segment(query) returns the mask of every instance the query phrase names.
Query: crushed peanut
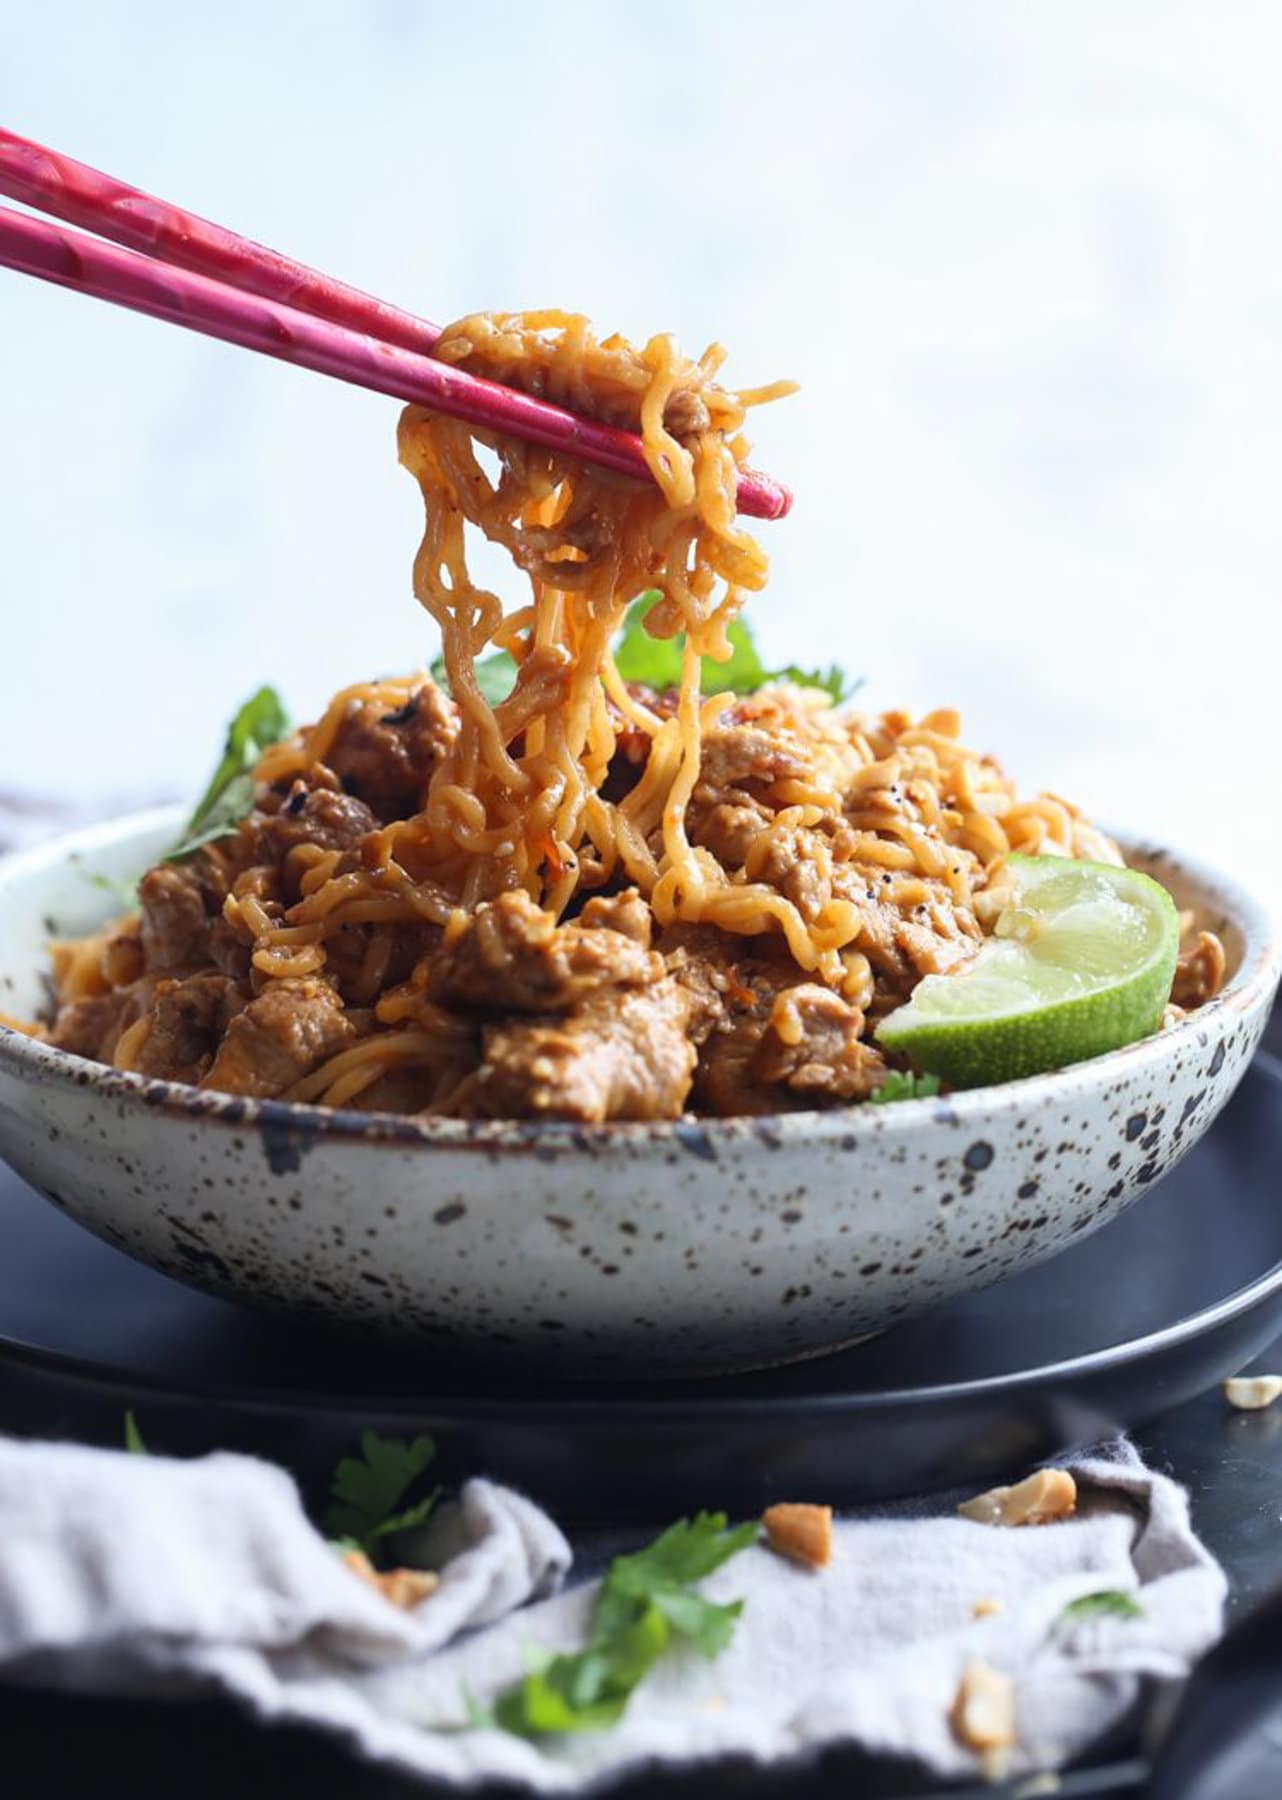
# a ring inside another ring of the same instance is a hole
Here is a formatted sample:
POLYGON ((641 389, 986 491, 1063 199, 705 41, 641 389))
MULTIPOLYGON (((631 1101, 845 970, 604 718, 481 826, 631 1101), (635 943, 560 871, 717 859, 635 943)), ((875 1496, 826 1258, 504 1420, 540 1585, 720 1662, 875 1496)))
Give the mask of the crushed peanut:
POLYGON ((1076 1487, 1072 1475, 1062 1469, 1044 1469, 1036 1472, 1014 1486, 994 1488, 958 1506, 959 1515, 979 1523, 1006 1526, 1040 1525, 1071 1516, 1076 1509, 1076 1487))
POLYGON ((1011 1677, 978 1660, 971 1660, 965 1667, 948 1717, 955 1737, 961 1744, 984 1755, 1009 1750, 1015 1743, 1014 1714, 1014 1686, 1011 1677))
POLYGON ((1282 1375, 1261 1375, 1252 1377, 1236 1377, 1223 1381, 1223 1391, 1229 1406, 1239 1410, 1260 1410, 1272 1405, 1282 1394, 1282 1375))
POLYGON ((994 1615, 1001 1611, 1001 1602, 995 1598, 986 1596, 976 1600, 971 1607, 972 1618, 978 1619, 994 1615))
POLYGON ((798 1503, 778 1503, 765 1509, 761 1520, 769 1546, 778 1553, 811 1567, 824 1567, 830 1561, 832 1542, 832 1507, 825 1505, 798 1503))
POLYGON ((381 1593, 384 1598, 397 1608, 408 1611, 413 1609, 434 1592, 439 1584, 439 1576, 434 1572, 401 1567, 384 1572, 377 1571, 363 1551, 353 1549, 344 1553, 342 1560, 354 1574, 381 1593))

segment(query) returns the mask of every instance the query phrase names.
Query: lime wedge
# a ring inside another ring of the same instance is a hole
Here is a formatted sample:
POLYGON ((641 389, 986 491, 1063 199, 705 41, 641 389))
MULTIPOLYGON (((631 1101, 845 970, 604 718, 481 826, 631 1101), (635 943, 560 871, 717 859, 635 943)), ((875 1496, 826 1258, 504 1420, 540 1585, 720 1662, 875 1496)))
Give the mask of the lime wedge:
POLYGON ((875 1035, 884 1049, 907 1057, 917 1069, 940 1075, 955 1087, 971 1087, 1015 1079, 1093 1057, 1154 1032, 1170 992, 1178 950, 1179 928, 1175 905, 1164 887, 1137 871, 1067 858, 1012 856, 995 891, 1004 901, 994 929, 972 960, 954 973, 923 977, 908 1002, 883 1019, 875 1035))

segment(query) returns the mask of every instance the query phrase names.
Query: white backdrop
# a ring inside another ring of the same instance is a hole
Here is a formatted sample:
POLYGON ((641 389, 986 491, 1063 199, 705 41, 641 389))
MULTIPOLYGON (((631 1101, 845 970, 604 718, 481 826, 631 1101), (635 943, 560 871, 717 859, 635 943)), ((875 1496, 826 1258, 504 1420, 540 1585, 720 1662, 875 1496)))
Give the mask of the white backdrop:
MULTIPOLYGON (((1282 11, 1272 0, 1001 0, 772 0, 546 0, 460 9, 410 0, 219 5, 62 3, 0 9, 0 118, 14 127, 441 320, 484 305, 569 304, 633 335, 671 327, 692 350, 716 334, 731 347, 730 379, 797 375, 803 395, 757 416, 758 460, 796 486, 794 517, 767 531, 776 575, 754 618, 768 650, 794 660, 842 658, 881 703, 960 704, 972 736, 1022 778, 1281 885, 1278 574, 1282 550, 1282 113, 1277 97, 1282 11)), ((394 464, 395 404, 0 272, 0 787, 106 805, 194 786, 237 699, 273 677, 302 716, 345 680, 423 662, 434 646, 407 585, 418 522, 416 491, 394 464)))

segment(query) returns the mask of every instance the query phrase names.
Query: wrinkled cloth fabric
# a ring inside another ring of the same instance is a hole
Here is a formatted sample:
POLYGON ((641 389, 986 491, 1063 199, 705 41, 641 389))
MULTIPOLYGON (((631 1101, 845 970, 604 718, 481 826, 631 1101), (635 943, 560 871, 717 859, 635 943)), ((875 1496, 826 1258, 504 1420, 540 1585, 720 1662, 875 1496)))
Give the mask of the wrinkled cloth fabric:
POLYGON ((1080 1487, 1077 1516, 1051 1525, 1013 1529, 976 1524, 955 1515, 955 1496, 841 1520, 828 1568, 809 1571, 759 1546, 743 1552, 702 1584, 711 1598, 746 1600, 731 1647, 713 1662, 674 1650, 638 1689, 621 1723, 605 1732, 535 1744, 469 1721, 470 1695, 482 1706, 523 1673, 533 1646, 555 1652, 584 1644, 596 1583, 561 1590, 572 1556, 561 1530, 528 1499, 484 1480, 471 1481, 415 1542, 410 1560, 440 1567, 440 1587, 412 1613, 398 1611, 347 1569, 306 1518, 291 1478, 271 1465, 227 1453, 187 1462, 60 1445, 0 1441, 0 1678, 89 1691, 173 1694, 221 1690, 261 1717, 330 1729, 372 1760, 460 1786, 503 1777, 542 1792, 575 1792, 650 1763, 681 1763, 735 1753, 773 1762, 844 1741, 919 1759, 941 1775, 973 1774, 977 1756, 953 1735, 948 1713, 965 1666, 976 1658, 1014 1679, 1017 1742, 1010 1765, 1017 1772, 1055 1766, 1083 1749, 1157 1691, 1179 1682, 1220 1631, 1225 1577, 1193 1534, 1185 1493, 1120 1442, 1069 1464, 1080 1487), (1063 1620, 1068 1603, 1104 1589, 1131 1593, 1141 1616, 1063 1620))

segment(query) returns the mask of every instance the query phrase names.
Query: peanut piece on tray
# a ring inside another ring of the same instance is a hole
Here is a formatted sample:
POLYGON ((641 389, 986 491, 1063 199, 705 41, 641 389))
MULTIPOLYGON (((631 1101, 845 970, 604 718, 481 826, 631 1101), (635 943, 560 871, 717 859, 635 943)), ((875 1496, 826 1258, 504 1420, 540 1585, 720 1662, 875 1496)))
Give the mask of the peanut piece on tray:
POLYGON ((994 1488, 958 1506, 959 1515, 979 1523, 1007 1526, 1038 1525, 1069 1517, 1074 1513, 1076 1505, 1076 1487, 1072 1475, 1061 1469, 1044 1469, 1036 1472, 1014 1486, 994 1488))
POLYGON ((377 1571, 363 1551, 351 1550, 344 1553, 342 1560, 354 1574, 381 1593, 386 1600, 401 1610, 412 1610, 433 1593, 439 1584, 439 1575, 430 1571, 398 1568, 384 1572, 377 1571))
POLYGON ((762 1523, 769 1546, 778 1553, 810 1567, 823 1567, 830 1561, 832 1538, 832 1510, 830 1506, 799 1503, 778 1503, 767 1508, 762 1515, 762 1523))
POLYGON ((1266 1374, 1252 1377, 1234 1377, 1223 1382, 1223 1391, 1229 1406, 1239 1410, 1260 1410, 1272 1405, 1282 1394, 1282 1376, 1266 1374))

